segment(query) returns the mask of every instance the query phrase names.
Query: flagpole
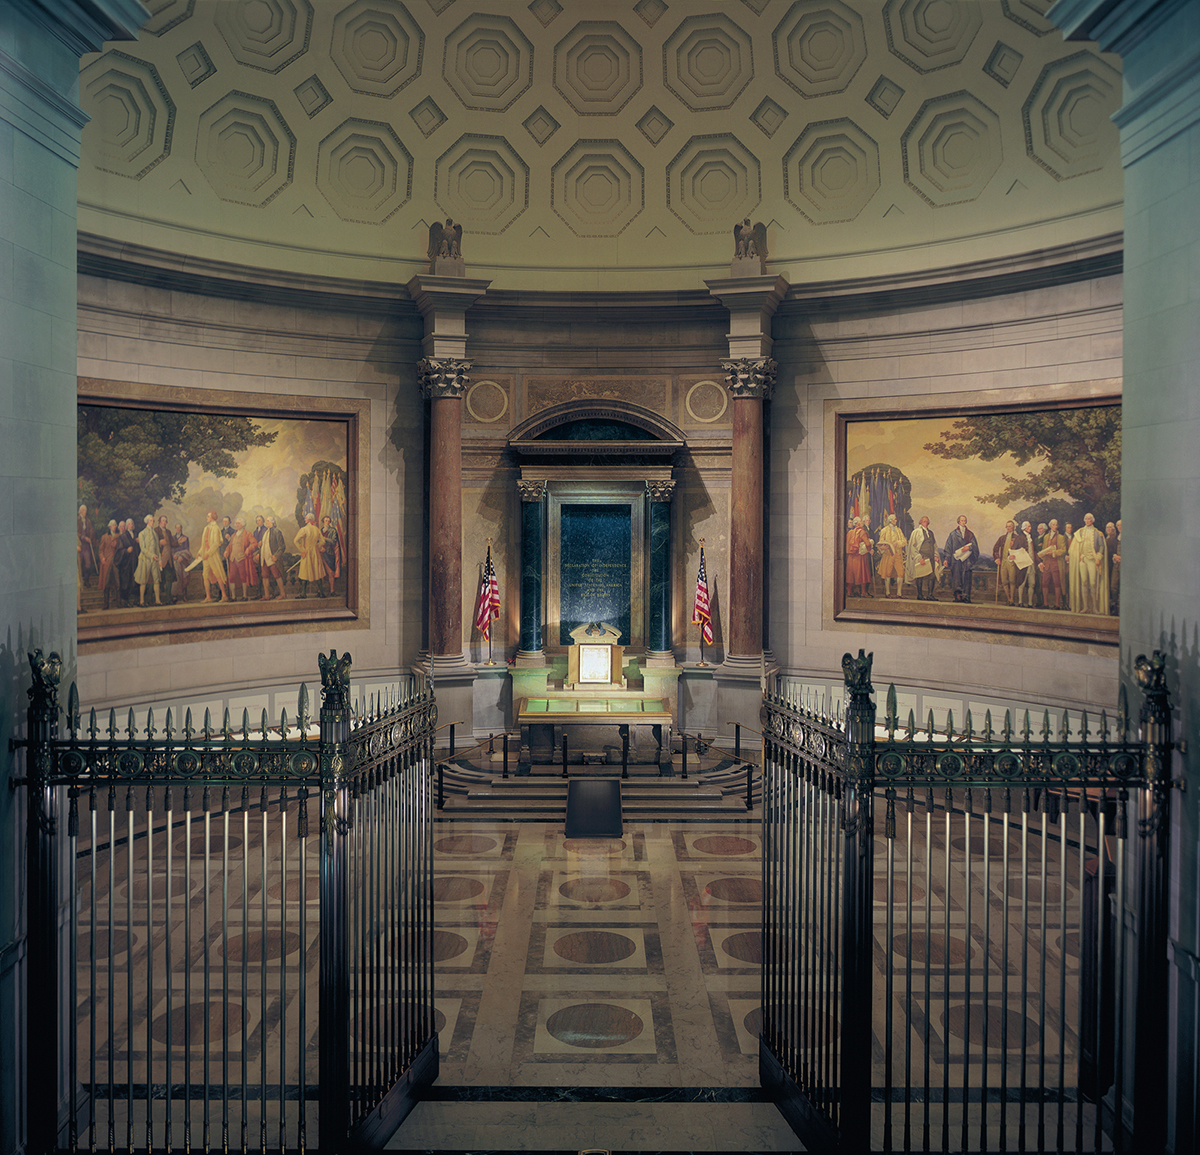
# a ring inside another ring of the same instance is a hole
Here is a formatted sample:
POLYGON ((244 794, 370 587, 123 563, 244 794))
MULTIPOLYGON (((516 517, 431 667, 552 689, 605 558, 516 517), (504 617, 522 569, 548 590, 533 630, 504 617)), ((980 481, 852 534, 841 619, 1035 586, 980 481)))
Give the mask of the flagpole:
MULTIPOLYGON (((703 649, 704 641, 704 624, 702 620, 699 624, 699 658, 698 667, 707 667, 708 663, 704 659, 703 649)), ((700 537, 701 558, 703 563, 703 552, 705 539, 700 537)))
MULTIPOLYGON (((490 553, 492 542, 490 536, 487 540, 487 561, 485 564, 485 570, 484 581, 489 583, 489 599, 490 597, 490 574, 491 564, 490 553)), ((491 635, 491 621, 489 620, 487 633, 488 647, 488 660, 486 665, 491 666, 495 665, 493 658, 493 645, 491 635)), ((491 614, 490 605, 487 613, 491 614)))

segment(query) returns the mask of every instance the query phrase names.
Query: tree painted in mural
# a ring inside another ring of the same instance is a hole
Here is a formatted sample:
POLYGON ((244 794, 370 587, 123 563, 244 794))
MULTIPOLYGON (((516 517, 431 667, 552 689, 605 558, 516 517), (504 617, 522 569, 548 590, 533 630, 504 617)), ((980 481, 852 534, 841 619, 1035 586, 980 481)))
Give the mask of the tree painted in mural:
POLYGON ((191 464, 218 477, 234 477, 237 472, 236 454, 256 446, 271 445, 278 434, 264 431, 252 418, 178 410, 147 410, 108 405, 79 405, 78 410, 78 467, 79 501, 88 505, 103 519, 118 513, 137 518, 156 511, 167 500, 178 502, 184 498, 191 464))
POLYGON ((936 456, 948 459, 976 458, 991 462, 1010 454, 1014 465, 1024 467, 1034 463, 1035 468, 1023 477, 1001 472, 1005 487, 996 493, 979 495, 978 500, 1006 507, 1018 501, 1037 502, 1062 493, 1091 511, 1101 526, 1120 517, 1121 406, 1101 406, 973 415, 954 422, 951 430, 943 434, 940 441, 926 444, 924 448, 936 456))

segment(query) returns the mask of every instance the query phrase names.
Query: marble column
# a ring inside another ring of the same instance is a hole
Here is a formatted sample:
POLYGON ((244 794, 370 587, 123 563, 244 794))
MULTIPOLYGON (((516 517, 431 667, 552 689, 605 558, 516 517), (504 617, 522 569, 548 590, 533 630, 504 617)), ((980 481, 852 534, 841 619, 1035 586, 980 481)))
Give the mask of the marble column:
POLYGON ((763 407, 773 388, 776 364, 772 358, 740 358, 721 362, 732 398, 733 441, 731 471, 730 546, 730 603, 727 613, 729 644, 727 662, 732 658, 761 667, 763 648, 764 503, 763 498, 763 407))
POLYGON ((462 399, 469 382, 469 360, 423 358, 418 364, 418 376, 422 392, 430 407, 430 475, 429 542, 430 559, 429 640, 431 659, 436 663, 435 671, 464 664, 462 617, 462 492, 461 419, 462 399))
POLYGON ((545 501, 548 483, 542 480, 521 480, 517 483, 522 505, 520 642, 515 665, 522 667, 545 667, 546 661, 543 646, 543 586, 542 561, 545 532, 545 501))
POLYGON ((649 562, 649 596, 647 622, 647 665, 675 666, 672 637, 670 521, 671 501, 675 484, 673 480, 647 481, 647 491, 650 501, 649 536, 650 545, 649 562))

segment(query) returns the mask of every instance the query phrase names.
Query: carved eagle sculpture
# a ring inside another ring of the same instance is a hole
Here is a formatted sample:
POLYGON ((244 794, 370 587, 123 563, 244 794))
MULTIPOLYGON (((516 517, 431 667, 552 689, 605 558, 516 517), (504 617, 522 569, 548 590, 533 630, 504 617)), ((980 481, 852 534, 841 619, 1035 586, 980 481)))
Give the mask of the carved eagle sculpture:
POLYGON ((742 223, 734 226, 733 233, 735 244, 735 252, 734 259, 757 258, 764 263, 767 257, 766 226, 761 221, 751 225, 750 218, 745 218, 742 223))
POLYGON ((436 220, 430 227, 428 256, 431 263, 438 259, 461 259, 461 242, 463 231, 462 224, 456 224, 448 217, 444 224, 436 220))

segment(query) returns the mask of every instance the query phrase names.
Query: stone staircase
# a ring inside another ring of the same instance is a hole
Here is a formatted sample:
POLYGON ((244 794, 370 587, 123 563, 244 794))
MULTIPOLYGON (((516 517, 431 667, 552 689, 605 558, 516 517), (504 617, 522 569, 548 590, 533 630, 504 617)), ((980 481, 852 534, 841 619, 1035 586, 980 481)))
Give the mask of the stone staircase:
MULTIPOLYGON (((715 822, 741 822, 758 817, 759 775, 756 766, 752 771, 752 810, 746 807, 746 763, 724 761, 708 769, 697 769, 692 760, 687 780, 682 777, 678 756, 671 776, 660 776, 656 766, 630 766, 628 779, 622 781, 622 812, 624 820, 701 820, 715 822)), ((441 763, 440 777, 443 803, 438 816, 441 820, 560 821, 565 818, 568 778, 562 778, 561 766, 534 766, 528 775, 503 777, 503 766, 498 760, 490 771, 485 763, 458 759, 441 763)), ((572 765, 568 768, 572 778, 620 778, 620 767, 572 765)))

